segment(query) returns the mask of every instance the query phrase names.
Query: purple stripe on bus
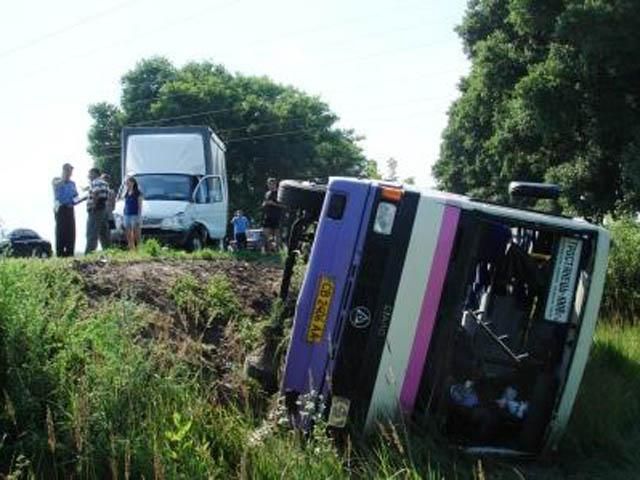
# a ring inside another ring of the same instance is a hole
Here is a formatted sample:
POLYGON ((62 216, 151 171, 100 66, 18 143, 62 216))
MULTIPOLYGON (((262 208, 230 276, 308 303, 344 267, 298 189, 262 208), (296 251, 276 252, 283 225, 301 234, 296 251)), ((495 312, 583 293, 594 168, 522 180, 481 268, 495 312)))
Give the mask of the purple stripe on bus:
POLYGON ((423 299, 420 315, 408 364, 400 395, 400 404, 404 412, 411 413, 414 407, 425 363, 431 337, 434 327, 443 287, 456 233, 460 209, 446 205, 445 209, 426 289, 423 299))

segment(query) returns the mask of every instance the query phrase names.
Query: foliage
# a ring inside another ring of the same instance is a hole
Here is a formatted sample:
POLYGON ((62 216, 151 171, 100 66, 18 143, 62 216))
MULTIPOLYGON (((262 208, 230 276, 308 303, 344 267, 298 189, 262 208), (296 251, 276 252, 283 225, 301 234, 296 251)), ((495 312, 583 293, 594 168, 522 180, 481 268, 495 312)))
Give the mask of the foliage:
POLYGON ((234 293, 231 284, 224 275, 214 275, 205 286, 190 274, 177 279, 171 291, 171 295, 180 313, 185 317, 197 323, 201 323, 205 325, 222 324, 235 319, 241 315, 241 307, 234 293))
POLYGON ((246 250, 244 251, 223 251, 216 248, 207 248, 193 252, 187 252, 181 249, 177 249, 161 245, 156 239, 146 239, 138 250, 133 251, 115 248, 92 254, 93 257, 99 257, 106 258, 112 261, 120 261, 124 262, 145 259, 157 258, 186 260, 191 259, 213 260, 218 259, 234 259, 255 262, 259 262, 277 264, 282 264, 283 260, 278 254, 263 254, 259 252, 246 250))
MULTIPOLYGON (((561 478, 579 476, 591 478, 633 478, 638 468, 640 432, 635 421, 640 411, 640 390, 638 366, 640 359, 640 327, 607 324, 600 326, 561 455, 554 460, 555 465, 508 465, 501 461, 468 459, 456 450, 447 449, 442 439, 420 421, 402 428, 386 425, 365 444, 356 439, 336 443, 327 436, 321 420, 311 436, 303 436, 281 425, 287 414, 278 408, 264 421, 248 403, 220 401, 216 383, 192 361, 187 361, 171 341, 149 337, 148 326, 154 322, 153 313, 130 300, 89 304, 80 279, 65 260, 0 260, 0 473, 8 478, 228 478, 456 478, 461 479, 561 478)), ((265 325, 266 319, 251 326, 234 306, 233 286, 220 276, 203 286, 192 277, 177 279, 172 294, 181 306, 203 305, 209 319, 218 315, 236 318, 226 325, 248 341, 265 325)), ((136 261, 147 258, 142 251, 136 261)))
POLYGON ((161 255, 162 251, 162 247, 158 240, 154 239, 146 239, 142 245, 142 250, 151 257, 157 257, 161 255))
POLYGON ((364 178, 377 179, 382 179, 381 175, 378 169, 377 162, 374 160, 368 160, 365 162, 365 166, 361 174, 364 178))
POLYGON ((607 225, 612 235, 612 244, 610 252, 606 283, 603 300, 603 310, 607 317, 625 323, 631 322, 640 317, 640 225, 631 218, 622 218, 607 225))
POLYGON ((393 182, 397 182, 399 179, 397 170, 398 162, 395 158, 391 157, 386 161, 387 172, 385 180, 393 182))
POLYGON ((89 110, 93 120, 89 133, 89 152, 99 167, 109 172, 115 180, 120 178, 120 131, 123 126, 209 125, 227 145, 227 166, 230 183, 232 210, 239 208, 252 215, 256 214, 269 176, 280 178, 320 178, 332 175, 376 175, 375 163, 366 159, 357 143, 359 139, 353 131, 336 128, 337 117, 322 100, 289 86, 280 85, 265 77, 256 77, 230 73, 222 66, 207 62, 191 62, 178 69, 163 57, 152 57, 141 61, 122 77, 122 98, 119 106, 102 103, 93 104, 89 110))
POLYGON ((537 2, 532 0, 470 0, 466 14, 458 31, 472 65, 471 72, 460 84, 461 97, 450 107, 448 124, 444 132, 440 156, 432 171, 442 188, 488 199, 506 201, 507 183, 512 180, 551 181, 561 184, 565 192, 561 200, 566 212, 599 217, 615 209, 640 210, 640 109, 640 84, 638 74, 640 70, 640 3, 628 0, 586 2, 579 0, 537 2))

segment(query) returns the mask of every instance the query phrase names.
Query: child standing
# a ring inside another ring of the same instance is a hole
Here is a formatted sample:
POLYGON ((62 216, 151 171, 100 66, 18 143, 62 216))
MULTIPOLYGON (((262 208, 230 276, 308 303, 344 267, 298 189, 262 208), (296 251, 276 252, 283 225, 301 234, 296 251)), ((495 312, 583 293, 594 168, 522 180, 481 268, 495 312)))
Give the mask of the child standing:
POLYGON ((242 210, 237 210, 234 216, 231 221, 234 231, 234 238, 236 243, 236 247, 238 250, 242 250, 246 249, 247 243, 247 237, 246 233, 249 226, 249 221, 246 216, 244 216, 242 210))

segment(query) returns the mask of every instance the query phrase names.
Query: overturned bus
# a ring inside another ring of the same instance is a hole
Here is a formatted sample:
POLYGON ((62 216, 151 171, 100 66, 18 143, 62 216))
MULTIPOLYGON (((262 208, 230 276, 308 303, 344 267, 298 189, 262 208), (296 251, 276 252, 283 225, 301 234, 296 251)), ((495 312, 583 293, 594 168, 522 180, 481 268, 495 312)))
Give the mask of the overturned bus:
MULTIPOLYGON (((367 432, 402 415, 431 418, 450 442, 472 451, 533 455, 555 448, 569 418, 586 363, 594 331, 605 278, 610 236, 605 229, 581 220, 479 201, 462 196, 433 191, 421 192, 370 180, 331 178, 320 208, 311 254, 297 304, 281 387, 293 418, 300 423, 299 400, 311 394, 322 400, 330 426, 367 432)), ((293 208, 305 209, 305 185, 284 181, 281 188, 282 201, 293 208)), ((558 196, 554 187, 517 183, 512 190, 540 197, 558 196)))

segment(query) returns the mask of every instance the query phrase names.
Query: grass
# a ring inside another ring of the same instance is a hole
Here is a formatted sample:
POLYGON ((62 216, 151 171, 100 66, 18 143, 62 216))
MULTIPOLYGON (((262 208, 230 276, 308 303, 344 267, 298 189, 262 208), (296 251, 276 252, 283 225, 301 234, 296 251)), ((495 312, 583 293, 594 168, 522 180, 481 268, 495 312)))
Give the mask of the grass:
MULTIPOLYGON (((90 304, 81 287, 81 280, 65 260, 0 260, 0 474, 12 478, 355 478, 500 479, 535 478, 633 478, 640 464, 640 326, 600 324, 585 377, 560 454, 548 464, 516 465, 493 460, 478 461, 446 448, 442 439, 428 430, 399 431, 389 428, 366 443, 348 443, 338 448, 320 427, 307 439, 283 426, 285 419, 282 408, 272 407, 266 420, 255 405, 256 388, 238 377, 231 396, 220 397, 212 372, 199 360, 201 352, 176 349, 175 344, 151 337, 147 331, 155 313, 125 298, 112 303, 90 304)), ((248 319, 234 302, 233 288, 224 277, 215 277, 205 286, 186 276, 178 280, 170 293, 183 318, 226 329, 232 341, 219 351, 231 361, 255 342, 268 319, 248 319)), ((165 257, 165 251, 155 254, 153 249, 136 254, 107 252, 119 260, 165 257)), ((211 255, 232 258, 234 254, 204 251, 194 256, 211 255)), ((195 258, 171 252, 168 258, 195 258)))
POLYGON ((211 260, 222 259, 269 263, 274 264, 282 264, 284 260, 283 254, 263 254, 259 252, 247 250, 241 251, 225 251, 213 248, 205 248, 197 252, 189 253, 183 250, 176 249, 161 245, 156 239, 150 239, 144 241, 140 248, 134 251, 117 248, 107 249, 109 250, 93 253, 85 258, 89 259, 105 257, 113 261, 120 261, 124 262, 156 259, 171 260, 211 260))
POLYGON ((638 420, 640 413, 640 327, 602 324, 597 331, 594 345, 580 393, 576 403, 572 420, 563 445, 563 455, 572 460, 566 463, 569 469, 586 468, 604 478, 632 478, 640 469, 640 424, 638 420))

